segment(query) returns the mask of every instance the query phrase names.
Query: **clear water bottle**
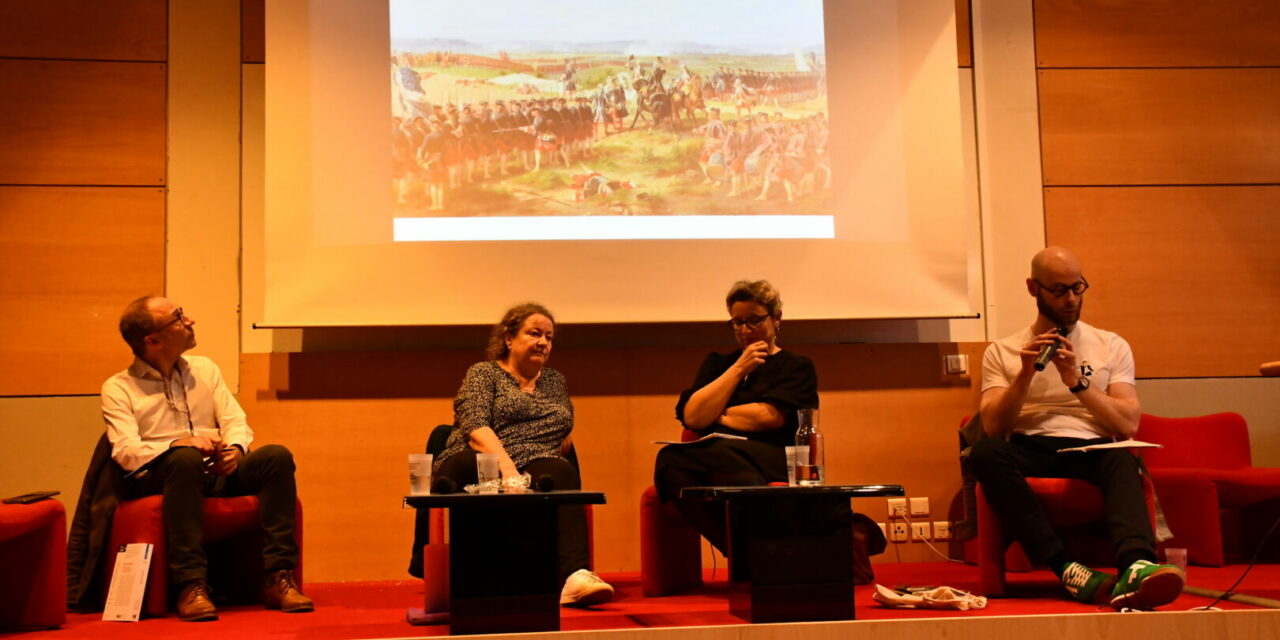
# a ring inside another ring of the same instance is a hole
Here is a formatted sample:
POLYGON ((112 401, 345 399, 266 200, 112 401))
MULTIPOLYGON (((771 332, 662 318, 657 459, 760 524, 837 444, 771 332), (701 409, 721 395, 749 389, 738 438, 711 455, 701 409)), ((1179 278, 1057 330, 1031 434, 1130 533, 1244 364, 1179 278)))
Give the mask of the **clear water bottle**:
POLYGON ((819 427, 819 414, 817 409, 806 408, 798 411, 798 428, 796 434, 796 460, 795 475, 797 483, 802 486, 825 485, 824 439, 819 427))

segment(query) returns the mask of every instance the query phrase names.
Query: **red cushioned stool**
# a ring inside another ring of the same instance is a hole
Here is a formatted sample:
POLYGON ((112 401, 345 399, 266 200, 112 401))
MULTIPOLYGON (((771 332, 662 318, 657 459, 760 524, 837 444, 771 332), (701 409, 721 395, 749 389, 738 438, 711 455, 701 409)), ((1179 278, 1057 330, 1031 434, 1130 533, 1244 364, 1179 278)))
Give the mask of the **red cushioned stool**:
MULTIPOLYGON (((262 562, 262 550, 258 499, 254 496, 204 498, 204 544, 208 560, 208 581, 218 601, 229 594, 234 602, 258 602, 265 577, 262 562)), ((132 543, 152 543, 153 552, 143 604, 143 613, 153 616, 164 616, 170 609, 171 598, 167 560, 167 542, 162 516, 163 496, 156 495, 122 502, 117 508, 113 518, 103 575, 103 593, 107 593, 117 553, 121 545, 132 543)), ((303 583, 302 566, 303 512, 300 499, 296 507, 295 537, 300 552, 295 574, 300 588, 303 583)))
POLYGON ((58 627, 66 621, 66 544, 67 534, 65 509, 59 501, 49 499, 27 504, 0 504, 0 630, 58 627))

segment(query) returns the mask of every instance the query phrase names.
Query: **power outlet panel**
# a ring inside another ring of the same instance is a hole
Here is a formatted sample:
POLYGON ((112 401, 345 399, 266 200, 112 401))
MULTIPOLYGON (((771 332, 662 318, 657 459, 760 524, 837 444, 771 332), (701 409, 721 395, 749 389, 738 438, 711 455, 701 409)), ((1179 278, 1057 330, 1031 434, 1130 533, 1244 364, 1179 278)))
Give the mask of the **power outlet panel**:
POLYGON ((946 521, 934 521, 933 526, 934 540, 948 540, 951 538, 950 529, 950 522, 946 521))
POLYGON ((930 512, 929 499, 928 497, 914 497, 910 499, 910 516, 928 516, 930 512))
POLYGON ((930 524, 927 522, 920 522, 918 523, 911 523, 911 539, 915 542, 921 542, 930 539, 930 524))
POLYGON ((907 502, 905 498, 889 498, 887 501, 887 513, 890 518, 900 518, 907 515, 907 502))
POLYGON ((903 522, 894 522, 890 524, 890 540, 894 542, 904 542, 908 541, 909 535, 909 531, 907 523, 903 522))

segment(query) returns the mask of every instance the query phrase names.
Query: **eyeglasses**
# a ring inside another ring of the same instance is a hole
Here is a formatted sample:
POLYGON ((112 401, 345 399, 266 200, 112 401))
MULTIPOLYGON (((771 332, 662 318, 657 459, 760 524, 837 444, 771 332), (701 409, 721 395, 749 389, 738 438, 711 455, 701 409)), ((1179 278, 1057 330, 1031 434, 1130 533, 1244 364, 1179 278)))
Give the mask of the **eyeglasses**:
POLYGON ((750 330, 754 330, 760 327, 770 316, 766 315, 760 315, 747 318, 733 318, 728 321, 728 325, 731 329, 736 331, 745 327, 750 330))
POLYGON ((1082 276, 1080 281, 1070 285, 1055 285, 1051 287, 1039 282, 1038 280, 1034 280, 1039 287, 1047 291, 1056 297, 1063 297, 1069 292, 1073 293, 1078 296, 1082 295, 1090 286, 1086 279, 1082 276))
POLYGON ((174 310, 172 318, 156 327, 152 333, 158 333, 174 323, 183 322, 185 318, 183 308, 180 307, 174 310))

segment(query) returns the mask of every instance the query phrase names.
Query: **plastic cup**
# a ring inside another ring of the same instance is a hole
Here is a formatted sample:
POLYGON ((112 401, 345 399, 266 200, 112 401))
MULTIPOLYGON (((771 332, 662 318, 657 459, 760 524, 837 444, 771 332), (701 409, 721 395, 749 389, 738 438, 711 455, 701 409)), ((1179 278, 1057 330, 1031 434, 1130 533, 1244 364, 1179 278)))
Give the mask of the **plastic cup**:
POLYGON ((788 481, 788 485, 793 486, 797 486, 796 475, 797 451, 797 446, 785 446, 788 481))
POLYGON ((408 454, 410 494, 416 496, 430 494, 431 474, 433 458, 432 454, 416 454, 408 454))
MULTIPOLYGON (((476 457, 478 482, 483 487, 488 482, 500 479, 498 460, 498 454, 492 453, 477 453, 476 457)), ((491 488, 482 488, 480 493, 497 493, 497 486, 491 488)))
POLYGON ((1184 548, 1167 548, 1164 550, 1167 563, 1172 564, 1180 568, 1185 574, 1187 569, 1187 550, 1184 548))

